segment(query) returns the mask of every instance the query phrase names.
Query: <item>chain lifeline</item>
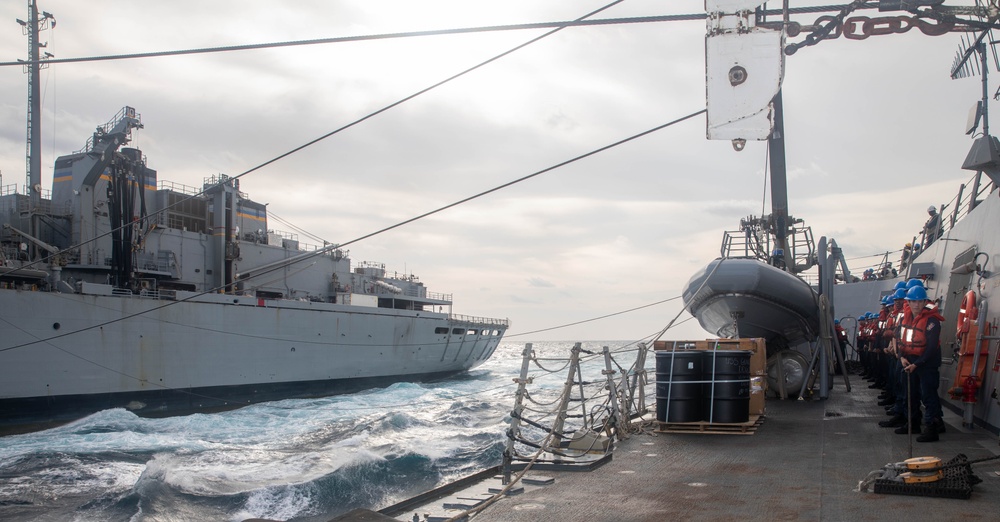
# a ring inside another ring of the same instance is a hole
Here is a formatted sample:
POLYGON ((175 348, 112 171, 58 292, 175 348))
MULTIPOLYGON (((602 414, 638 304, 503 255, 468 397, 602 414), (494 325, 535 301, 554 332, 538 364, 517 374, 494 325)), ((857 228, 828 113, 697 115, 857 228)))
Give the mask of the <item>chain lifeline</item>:
MULTIPOLYGON (((916 16, 899 15, 895 16, 871 17, 860 15, 847 18, 845 12, 834 16, 827 15, 818 17, 813 27, 817 28, 802 41, 786 46, 785 53, 790 56, 802 47, 814 45, 820 41, 836 39, 842 35, 847 39, 863 40, 871 36, 906 33, 915 27, 924 34, 930 36, 938 36, 953 32, 968 32, 976 29, 968 25, 958 23, 953 19, 940 19, 935 23, 916 16)), ((809 26, 801 26, 793 29, 790 24, 788 33, 794 37, 800 29, 809 26)))

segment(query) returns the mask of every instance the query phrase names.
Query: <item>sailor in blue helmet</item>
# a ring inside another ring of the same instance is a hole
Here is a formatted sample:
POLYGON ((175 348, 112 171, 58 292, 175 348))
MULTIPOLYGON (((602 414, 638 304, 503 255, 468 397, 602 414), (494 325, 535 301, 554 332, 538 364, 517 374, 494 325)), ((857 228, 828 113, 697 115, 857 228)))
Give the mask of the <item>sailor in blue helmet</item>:
MULTIPOLYGON (((940 345, 941 322, 944 320, 935 304, 928 300, 927 292, 921 285, 909 289, 905 298, 910 312, 904 320, 901 328, 902 336, 902 353, 900 361, 904 372, 915 378, 920 400, 924 406, 924 432, 917 438, 917 442, 931 442, 939 440, 939 434, 945 432, 938 390, 940 378, 939 371, 942 360, 940 345)), ((914 433, 920 433, 919 424, 912 429, 914 433)))
POLYGON ((910 278, 905 284, 905 288, 908 290, 913 287, 916 286, 924 286, 923 280, 922 279, 914 278, 910 278))
POLYGON ((887 329, 890 329, 889 337, 891 337, 891 327, 890 327, 892 300, 892 294, 888 294, 881 300, 882 308, 879 313, 874 339, 874 345, 878 361, 878 370, 875 381, 869 388, 886 389, 889 377, 889 361, 890 357, 886 350, 888 348, 887 329))
POLYGON ((906 424, 908 419, 919 426, 919 401, 907 401, 907 382, 903 374, 900 360, 901 352, 901 326, 909 312, 905 304, 905 300, 907 293, 904 282, 903 287, 897 289, 892 296, 893 307, 890 327, 892 331, 888 351, 892 357, 889 363, 889 387, 887 387, 887 397, 878 404, 890 407, 887 413, 894 415, 891 419, 879 422, 881 427, 895 427, 897 433, 907 433, 906 424))

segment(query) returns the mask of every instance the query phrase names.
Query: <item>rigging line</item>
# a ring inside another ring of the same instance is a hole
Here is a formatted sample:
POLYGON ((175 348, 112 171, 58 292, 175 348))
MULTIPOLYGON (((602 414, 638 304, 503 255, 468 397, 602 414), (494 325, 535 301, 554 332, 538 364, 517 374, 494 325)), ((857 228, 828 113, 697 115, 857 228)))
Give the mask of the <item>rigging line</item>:
MULTIPOLYGON (((544 22, 435 30, 430 30, 314 39, 202 48, 84 57, 28 61, 0 62, 0 66, 21 66, 39 63, 53 64, 119 60, 240 51, 353 42, 461 34, 497 32, 554 28, 558 30, 569 27, 613 25, 655 22, 682 21, 694 21, 706 19, 706 13, 667 15, 586 20, 581 18, 572 21, 544 22)), ((607 9, 607 6, 591 14, 607 9)))
POLYGON ((275 218, 275 220, 290 228, 306 237, 315 241, 320 241, 326 243, 330 243, 323 238, 310 232, 279 216, 272 211, 268 211, 267 216, 275 218))
MULTIPOLYGON (((193 330, 222 334, 233 337, 265 340, 279 342, 293 342, 297 345, 311 345, 332 347, 343 346, 355 346, 355 344, 330 341, 318 341, 303 339, 282 338, 271 335, 259 335, 228 329, 218 329, 196 326, 158 318, 158 322, 184 327, 193 330)), ((410 347, 415 347, 419 346, 432 348, 448 345, 448 342, 422 343, 399 343, 395 342, 390 344, 364 344, 367 348, 410 347)), ((95 304, 94 307, 99 307, 105 310, 112 310, 111 308, 103 307, 95 304)), ((16 347, 0 349, 2 352, 16 347)), ((62 294, 54 294, 56 298, 62 294)))
MULTIPOLYGON (((84 357, 51 343, 46 340, 38 340, 51 347, 66 354, 115 374, 120 375, 129 379, 165 390, 179 392, 194 397, 211 400, 219 401, 225 405, 234 404, 247 405, 251 403, 227 399, 195 392, 187 388, 177 388, 139 377, 120 371, 84 357)), ((396 406, 409 406, 447 400, 451 400, 484 393, 516 385, 516 383, 510 383, 490 388, 453 396, 449 398, 444 398, 416 403, 401 403, 396 406)), ((0 316, 0 321, 7 323, 10 327, 19 330, 27 335, 31 334, 0 316)), ((339 409, 350 410, 357 410, 374 409, 378 407, 346 407, 340 406, 339 409)), ((286 407, 274 405, 273 408, 286 409, 296 409, 298 405, 286 407)), ((5 351, 11 348, 0 350, 0 352, 5 351)))
POLYGON ((513 334, 507 334, 505 337, 509 338, 527 335, 554 330, 586 323, 595 321, 623 314, 675 300, 681 297, 679 295, 674 297, 625 310, 608 314, 601 316, 556 326, 532 331, 513 334))
POLYGON ((846 261, 850 261, 854 260, 863 259, 874 257, 884 257, 888 253, 897 253, 902 251, 902 249, 897 249, 897 250, 886 252, 882 252, 875 254, 863 256, 854 257, 850 258, 846 258, 846 261))
MULTIPOLYGON (((692 298, 698 295, 721 265, 722 265, 726 258, 720 258, 717 264, 706 277, 704 281, 700 284, 697 290, 691 294, 692 298)), ((674 324, 681 314, 688 310, 689 303, 684 305, 674 318, 670 322, 670 323, 659 332, 654 339, 654 343, 662 337, 668 330, 674 326, 674 324)))
POLYGON ((597 154, 687 120, 706 112, 706 108, 695 112, 615 142, 530 174, 436 209, 354 239, 339 245, 341 247, 349 245, 408 224, 443 211, 506 188, 597 154))
MULTIPOLYGON (((149 215, 149 220, 172 208, 206 193, 216 187, 240 178, 290 156, 315 144, 424 94, 455 79, 500 59, 549 36, 563 29, 559 27, 531 39, 504 52, 431 85, 312 140, 285 152, 252 168, 209 187, 204 187, 202 191, 182 199, 149 215)), ((60 250, 59 254, 78 248, 132 225, 130 223, 102 234, 82 243, 60 250)), ((610 3, 586 14, 576 20, 582 20, 608 9, 625 0, 615 0, 610 3)), ((332 244, 316 251, 316 255, 320 255, 330 250, 334 250, 343 245, 332 244)), ((41 258, 20 268, 26 268, 42 262, 41 258)), ((228 285, 224 285, 206 292, 213 292, 228 285)), ((311 259, 311 255, 301 259, 311 259)), ((0 270, 0 276, 5 273, 0 270)), ((360 239, 365 239, 369 236, 360 239)))
MULTIPOLYGON (((338 245, 316 250, 284 264, 260 272, 247 278, 259 277, 278 270, 282 270, 294 263, 301 262, 323 254, 330 250, 350 245, 405 225, 503 189, 615 147, 679 123, 706 112, 705 108, 698 111, 623 139, 522 177, 414 217, 338 245)), ((233 283, 226 283, 217 287, 143 311, 137 312, 76 330, 59 334, 43 339, 20 344, 0 349, 0 353, 76 334, 109 325, 193 299, 202 295, 212 293, 231 285, 233 283)))
MULTIPOLYGON (((46 340, 40 340, 35 342, 41 342, 59 351, 110 372, 135 381, 144 384, 166 390, 178 392, 194 397, 205 399, 220 401, 226 405, 231 404, 249 404, 197 393, 184 388, 177 388, 169 386, 153 381, 132 375, 91 360, 51 343, 46 340)), ((33 335, 9 321, 0 317, 0 321, 6 323, 11 327, 20 331, 26 335, 33 336, 33 335)))
MULTIPOLYGON (((707 13, 693 13, 689 14, 659 15, 642 17, 628 17, 592 20, 578 19, 572 21, 544 22, 418 31, 288 41, 176 50, 83 57, 57 58, 35 61, 28 60, 8 62, 0 62, 0 67, 11 66, 27 66, 44 63, 49 64, 72 63, 119 60, 228 52, 352 42, 434 36, 539 29, 613 25, 658 22, 691 21, 703 20, 707 18, 707 13)), ((809 6, 789 9, 788 14, 808 14, 843 10, 848 5, 827 5, 825 6, 809 6)), ((878 7, 878 2, 867 2, 857 9, 872 9, 878 7)), ((780 9, 763 10, 763 15, 780 14, 784 12, 780 9)))

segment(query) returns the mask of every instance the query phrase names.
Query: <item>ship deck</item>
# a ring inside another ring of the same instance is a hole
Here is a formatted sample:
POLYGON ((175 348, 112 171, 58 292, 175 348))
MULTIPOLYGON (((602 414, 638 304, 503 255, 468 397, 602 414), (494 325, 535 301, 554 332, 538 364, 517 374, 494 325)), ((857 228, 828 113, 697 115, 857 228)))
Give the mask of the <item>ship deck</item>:
MULTIPOLYGON (((805 401, 768 400, 766 417, 753 435, 668 433, 649 431, 633 436, 619 445, 611 461, 594 471, 529 471, 526 476, 554 477, 554 483, 543 486, 526 486, 523 493, 502 499, 473 517, 478 522, 532 522, 541 520, 631 521, 757 519, 768 520, 995 520, 1000 508, 1000 459, 973 465, 973 473, 983 481, 973 486, 971 499, 958 499, 857 492, 859 481, 888 463, 910 458, 909 437, 878 426, 877 421, 888 418, 876 403, 877 390, 868 389, 868 382, 852 376, 853 392, 847 393, 841 377, 827 400, 805 401)), ((945 462, 961 453, 973 460, 1000 454, 997 436, 982 428, 964 429, 959 416, 945 409, 947 430, 936 443, 912 443, 912 456, 938 456, 945 462)), ((396 520, 412 520, 413 513, 444 514, 430 506, 398 516, 396 520)))

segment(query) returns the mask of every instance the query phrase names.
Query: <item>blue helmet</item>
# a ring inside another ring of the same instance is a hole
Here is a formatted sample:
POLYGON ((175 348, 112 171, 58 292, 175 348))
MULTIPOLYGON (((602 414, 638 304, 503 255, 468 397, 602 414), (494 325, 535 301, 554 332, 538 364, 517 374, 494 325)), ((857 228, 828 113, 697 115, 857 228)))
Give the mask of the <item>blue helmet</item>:
POLYGON ((834 322, 835 325, 839 325, 840 324, 840 320, 839 319, 835 319, 834 322))
POLYGON ((905 299, 907 295, 907 291, 905 288, 901 288, 897 290, 896 290, 892 298, 892 301, 905 299))
POLYGON ((918 243, 916 243, 913 245, 913 249, 915 250, 919 250, 921 247, 922 246, 918 243))
POLYGON ((914 286, 907 291, 905 299, 909 301, 920 300, 927 300, 928 298, 925 287, 920 286, 914 286))
POLYGON ((915 286, 924 286, 923 280, 916 278, 912 278, 905 283, 905 288, 907 289, 911 288, 915 286))
POLYGON ((883 306, 891 306, 893 301, 893 294, 888 294, 882 298, 881 302, 883 306))
POLYGON ((907 286, 907 282, 903 281, 898 281, 894 287, 894 290, 898 290, 902 288, 906 288, 907 286))

